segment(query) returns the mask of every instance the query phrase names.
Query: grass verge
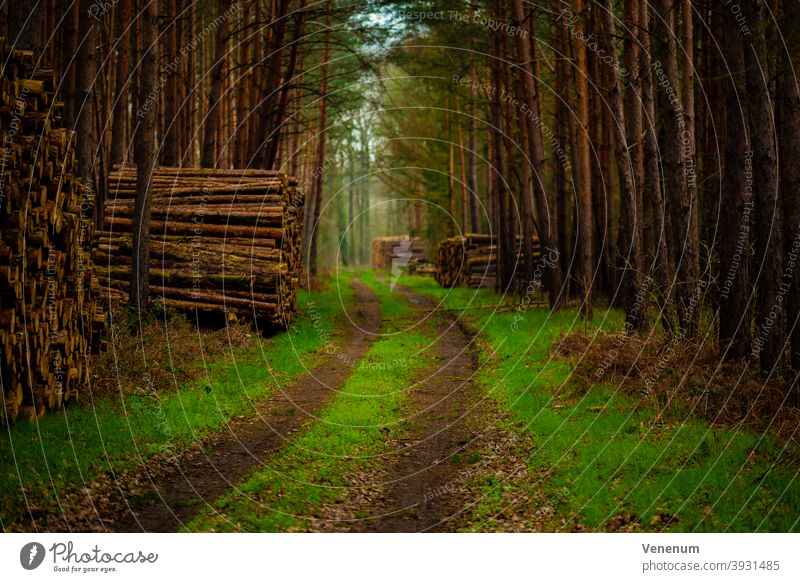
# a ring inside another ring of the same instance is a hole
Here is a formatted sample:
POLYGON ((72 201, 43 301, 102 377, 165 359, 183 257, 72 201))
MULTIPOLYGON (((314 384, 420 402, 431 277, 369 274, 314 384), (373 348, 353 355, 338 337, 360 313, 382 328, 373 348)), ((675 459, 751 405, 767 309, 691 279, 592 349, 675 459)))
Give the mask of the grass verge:
MULTIPOLYGON (((469 310, 474 304, 497 305, 500 298, 492 292, 457 289, 449 291, 422 277, 404 277, 401 283, 443 301, 445 307, 464 310, 465 317, 481 334, 484 342, 479 383, 515 421, 512 429, 532 442, 528 471, 542 477, 535 482, 563 520, 562 529, 592 530, 746 532, 762 531, 789 532, 800 528, 800 487, 797 463, 772 436, 737 427, 712 427, 707 421, 687 415, 668 419, 608 382, 595 384, 589 390, 578 388, 572 374, 575 362, 551 357, 553 345, 563 333, 585 328, 574 308, 552 314, 546 309, 531 309, 522 313, 491 309, 469 310)), ((473 529, 485 529, 487 517, 508 511, 508 499, 527 492, 514 490, 514 484, 483 477, 475 484, 483 489, 483 499, 476 509, 473 529)), ((623 317, 619 311, 598 311, 589 329, 621 330, 623 317)))

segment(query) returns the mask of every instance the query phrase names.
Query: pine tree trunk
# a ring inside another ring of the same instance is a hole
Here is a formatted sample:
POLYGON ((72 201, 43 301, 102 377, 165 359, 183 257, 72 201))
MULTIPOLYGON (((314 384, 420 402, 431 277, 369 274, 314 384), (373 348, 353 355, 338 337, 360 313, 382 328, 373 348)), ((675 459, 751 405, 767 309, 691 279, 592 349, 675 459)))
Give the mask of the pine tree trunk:
POLYGON ((645 175, 643 187, 643 195, 652 211, 653 235, 654 240, 652 254, 654 277, 658 287, 657 294, 660 299, 660 319, 666 332, 671 333, 674 329, 675 317, 672 306, 672 273, 670 259, 670 251, 667 241, 667 219, 664 198, 661 185, 661 164, 660 151, 658 142, 653 65, 651 55, 651 45, 652 27, 649 12, 648 3, 643 3, 639 12, 639 29, 641 33, 640 71, 642 87, 642 100, 646 121, 644 127, 644 143, 645 175))
MULTIPOLYGON (((313 196, 313 211, 311 215, 311 230, 309 234, 308 265, 308 272, 311 277, 316 277, 318 271, 317 258, 317 245, 321 207, 323 193, 325 152, 327 125, 330 48, 330 18, 327 18, 328 24, 325 31, 321 68, 319 118, 319 133, 317 145, 315 168, 316 174, 312 188, 313 196)), ((329 0, 326 4, 326 12, 329 14, 333 3, 329 0)))
POLYGON ((586 35, 584 22, 586 18, 584 7, 584 0, 572 0, 572 9, 577 18, 573 46, 573 52, 575 59, 574 75, 575 83, 577 124, 578 123, 576 140, 577 156, 574 170, 575 182, 578 194, 579 279, 583 294, 583 301, 581 305, 581 312, 585 319, 591 319, 593 312, 593 295, 592 291, 594 262, 592 229, 593 223, 591 180, 591 165, 589 135, 589 96, 587 58, 587 51, 584 39, 586 35))
MULTIPOLYGON (((94 170, 94 162, 98 154, 97 149, 97 138, 94 128, 94 93, 97 56, 96 54, 98 22, 90 16, 89 10, 90 2, 84 0, 80 3, 79 22, 79 46, 76 62, 76 82, 75 109, 77 116, 76 130, 78 138, 76 142, 76 155, 78 159, 78 169, 79 175, 85 185, 93 190, 96 189, 94 170)), ((105 200, 96 200, 96 206, 101 207, 105 200)))
MULTIPOLYGON (((631 154, 631 146, 628 142, 625 129, 634 125, 628 122, 621 92, 621 84, 616 66, 612 73, 609 100, 613 115, 614 144, 620 183, 620 203, 621 233, 625 233, 619 249, 624 261, 623 282, 623 301, 626 314, 627 326, 636 331, 646 331, 648 327, 646 305, 638 299, 642 291, 642 252, 639 233, 641 226, 638 218, 636 186, 634 176, 634 161, 631 154)), ((604 32, 607 38, 608 54, 617 55, 615 22, 611 0, 603 0, 604 10, 601 11, 604 32)), ((633 105, 639 107, 638 98, 633 105)))
POLYGON ((158 10, 158 0, 144 0, 139 23, 139 35, 143 53, 140 62, 140 108, 137 112, 135 139, 135 158, 137 166, 137 175, 132 232, 133 251, 129 300, 130 306, 136 310, 145 308, 148 302, 149 275, 150 203, 150 192, 156 160, 155 144, 156 104, 148 102, 149 95, 157 80, 158 72, 157 68, 158 50, 157 40, 158 26, 157 16, 158 10))
POLYGON ((742 108, 742 96, 746 94, 744 84, 744 66, 741 32, 732 14, 722 14, 724 58, 729 71, 731 84, 726 87, 724 108, 725 114, 725 141, 721 211, 722 216, 720 253, 719 300, 719 335, 721 356, 726 359, 748 358, 751 352, 751 330, 752 313, 749 302, 750 292, 749 254, 750 242, 750 221, 752 217, 752 191, 747 193, 745 175, 747 171, 746 142, 747 110, 742 108))
POLYGON ((124 162, 128 148, 125 131, 128 112, 129 95, 130 39, 130 30, 135 24, 132 18, 132 0, 120 0, 119 9, 118 33, 116 47, 118 55, 115 70, 115 95, 112 126, 111 155, 111 163, 116 164, 124 162))
POLYGON ((678 271, 677 292, 681 331, 686 337, 695 338, 700 311, 699 248, 698 231, 696 225, 696 184, 693 161, 693 138, 686 125, 685 112, 681 96, 676 40, 672 22, 677 18, 676 8, 677 0, 657 0, 654 11, 659 15, 655 20, 656 37, 661 39, 663 46, 661 52, 663 58, 656 74, 659 90, 660 111, 664 125, 662 151, 665 191, 670 199, 670 217, 672 229, 673 252, 678 271))
POLYGON ((473 94, 470 99, 468 127, 468 150, 467 154, 468 158, 468 164, 467 175, 469 195, 470 221, 470 231, 473 233, 480 233, 479 201, 478 180, 477 125, 475 99, 473 94))
MULTIPOLYGON (((544 145, 541 127, 539 96, 534 75, 531 45, 534 37, 528 38, 520 34, 515 35, 520 77, 527 109, 518 108, 520 115, 520 123, 527 123, 526 129, 523 133, 527 139, 527 151, 529 160, 523 160, 523 164, 532 164, 527 173, 531 174, 532 198, 526 185, 521 194, 522 198, 523 242, 525 286, 533 277, 532 239, 533 235, 533 212, 531 199, 535 197, 538 217, 538 234, 543 248, 548 252, 555 250, 563 252, 558 246, 558 225, 552 212, 544 187, 546 169, 544 145)), ((551 309, 559 309, 563 300, 562 293, 563 279, 559 260, 550 262, 546 278, 551 309)), ((512 11, 514 23, 522 30, 525 26, 525 14, 521 0, 512 0, 512 11)))
MULTIPOLYGON (((786 227, 786 253, 787 261, 791 260, 795 261, 791 279, 792 288, 789 294, 787 326, 790 331, 790 362, 793 370, 800 371, 800 269, 797 264, 800 247, 800 88, 797 73, 792 69, 800 60, 800 38, 795 34, 788 42, 787 60, 784 73, 782 121, 783 139, 781 153, 782 173, 781 178, 784 207, 787 211, 784 220, 786 227)), ((800 3, 791 3, 787 7, 785 23, 800 23, 800 3)))
POLYGON ((178 113, 179 80, 178 69, 179 63, 176 62, 178 48, 177 31, 178 0, 162 0, 166 5, 166 33, 162 36, 166 41, 166 72, 167 77, 164 92, 164 123, 161 134, 163 140, 162 161, 164 166, 177 166, 179 157, 178 131, 179 127, 178 113))
POLYGON ((755 186, 756 224, 755 231, 756 307, 755 346, 760 355, 760 364, 763 369, 769 371, 780 365, 784 348, 783 303, 785 292, 781 276, 782 264, 782 230, 781 209, 778 194, 777 157, 773 139, 775 128, 767 69, 766 20, 762 0, 754 1, 745 5, 744 12, 753 26, 753 33, 743 47, 746 70, 746 91, 749 114, 750 140, 753 157, 753 178, 755 186))
MULTIPOLYGON (((215 38, 215 47, 211 72, 211 84, 208 103, 208 109, 204 121, 205 125, 201 161, 201 167, 212 168, 217 164, 216 154, 217 144, 217 128, 220 109, 220 99, 222 92, 224 66, 226 57, 227 17, 217 27, 215 38)), ((219 15, 224 14, 230 5, 231 0, 222 0, 219 5, 219 15)))

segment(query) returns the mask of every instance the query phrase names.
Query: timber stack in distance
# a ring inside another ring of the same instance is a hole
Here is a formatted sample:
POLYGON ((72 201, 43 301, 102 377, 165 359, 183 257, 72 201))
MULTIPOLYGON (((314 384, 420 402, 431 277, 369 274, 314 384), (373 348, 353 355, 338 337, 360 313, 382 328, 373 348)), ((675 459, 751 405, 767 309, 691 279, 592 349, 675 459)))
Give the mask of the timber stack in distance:
MULTIPOLYGON (((445 287, 459 286, 473 288, 494 288, 497 280, 497 260, 498 252, 493 236, 486 234, 468 234, 464 236, 451 237, 441 241, 437 247, 435 257, 434 277, 438 284, 445 287)), ((520 273, 522 260, 521 237, 517 237, 517 272, 520 273)), ((534 261, 540 257, 540 244, 538 238, 534 238, 533 247, 534 261)))
POLYGON ((75 400, 90 382, 92 355, 103 347, 106 318, 93 293, 90 243, 93 230, 94 194, 79 182, 74 146, 76 135, 60 126, 63 104, 54 99, 58 82, 52 70, 37 68, 37 57, 30 51, 10 50, 0 37, 0 58, 3 62, 0 83, 0 224, 0 334, 3 408, 0 423, 11 423, 19 418, 38 419, 49 409, 57 409, 69 400, 75 400))
MULTIPOLYGON (((154 174, 151 198, 150 246, 150 296, 169 308, 187 313, 200 324, 208 320, 247 320, 265 332, 285 328, 290 324, 296 305, 296 292, 301 272, 301 242, 304 196, 295 179, 272 170, 228 170, 158 167, 154 174)), ((109 200, 105 206, 104 230, 97 233, 94 257, 98 278, 109 301, 127 300, 131 268, 133 211, 136 186, 136 167, 128 165, 116 167, 109 180, 109 200)))
POLYGON ((425 246, 421 239, 404 236, 375 237, 371 244, 371 265, 373 269, 382 270, 390 269, 394 266, 407 267, 412 261, 424 259, 426 255, 425 246))

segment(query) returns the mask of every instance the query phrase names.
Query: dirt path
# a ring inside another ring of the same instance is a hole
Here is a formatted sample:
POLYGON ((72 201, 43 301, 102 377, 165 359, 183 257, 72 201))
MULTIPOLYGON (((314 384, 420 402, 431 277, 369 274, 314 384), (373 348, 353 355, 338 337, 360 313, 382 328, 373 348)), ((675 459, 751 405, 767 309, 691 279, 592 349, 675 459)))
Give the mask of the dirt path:
POLYGON ((308 373, 270 398, 258 404, 253 416, 235 419, 222 429, 176 457, 159 460, 149 460, 146 466, 126 473, 101 477, 90 488, 66 494, 61 502, 67 507, 68 523, 61 516, 42 516, 37 525, 41 531, 59 531, 172 532, 184 526, 202 506, 209 504, 240 481, 270 454, 282 447, 287 439, 315 414, 334 392, 339 389, 353 368, 345 363, 356 363, 367 350, 379 328, 381 315, 376 297, 364 284, 357 280, 353 283, 356 293, 356 301, 349 313, 353 325, 342 318, 337 329, 347 329, 343 343, 308 373))
MULTIPOLYGON (((394 443, 397 448, 394 463, 388 475, 382 475, 383 484, 377 496, 369 501, 369 506, 355 512, 369 517, 360 519, 350 531, 386 532, 454 531, 460 519, 460 512, 468 500, 462 486, 469 476, 469 467, 458 462, 462 455, 468 455, 478 431, 474 416, 477 412, 472 407, 474 395, 472 377, 477 367, 472 347, 473 334, 449 316, 435 314, 436 326, 439 336, 435 349, 436 365, 424 373, 423 380, 411 393, 405 416, 411 420, 413 429, 408 439, 394 443)), ((416 295, 403 288, 395 287, 413 303, 419 305, 423 316, 431 311, 432 303, 428 298, 416 295)))
POLYGON ((378 303, 372 292, 359 281, 355 281, 356 301, 350 315, 356 326, 349 326, 345 345, 334 354, 326 355, 324 361, 279 394, 260 405, 255 418, 233 422, 227 426, 225 431, 208 442, 181 455, 166 472, 151 479, 151 496, 156 494, 157 500, 137 509, 136 499, 129 500, 130 509, 121 519, 108 525, 109 529, 116 531, 168 532, 177 530, 185 524, 202 505, 210 504, 220 495, 235 485, 268 455, 282 447, 289 436, 311 417, 343 383, 353 368, 341 362, 357 362, 366 351, 378 331, 380 316, 378 303))

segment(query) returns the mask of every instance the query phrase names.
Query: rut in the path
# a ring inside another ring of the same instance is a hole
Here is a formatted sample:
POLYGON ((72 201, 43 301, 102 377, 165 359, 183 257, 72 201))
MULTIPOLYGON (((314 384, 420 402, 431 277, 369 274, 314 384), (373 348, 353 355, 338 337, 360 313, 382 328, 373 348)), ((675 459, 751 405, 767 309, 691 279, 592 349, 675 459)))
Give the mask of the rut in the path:
MULTIPOLYGON (((376 506, 369 509, 371 516, 357 523, 353 530, 369 532, 399 532, 452 531, 456 528, 460 513, 467 501, 458 487, 467 477, 464 467, 452 462, 454 455, 463 454, 476 434, 473 424, 467 421, 473 416, 473 377, 477 365, 471 346, 473 335, 459 323, 450 317, 436 315, 439 338, 435 348, 437 364, 424 374, 424 381, 413 389, 407 409, 414 429, 406 446, 384 481, 381 494, 376 506)), ((428 301, 400 288, 413 303, 429 305, 428 301)))
POLYGON ((380 324, 380 310, 375 295, 357 279, 353 284, 356 292, 356 303, 348 314, 353 324, 340 323, 347 329, 343 345, 293 384, 282 389, 272 398, 257 404, 253 415, 245 419, 235 419, 218 432, 167 462, 155 462, 121 475, 109 475, 100 480, 104 484, 84 493, 80 510, 68 512, 66 516, 42 516, 36 526, 47 531, 78 531, 167 532, 179 530, 202 508, 237 484, 269 455, 284 446, 288 438, 305 422, 339 389, 354 368, 346 362, 357 362, 372 343, 380 324))
POLYGON ((236 484, 267 456, 283 446, 288 436, 316 412, 344 383, 353 368, 341 362, 357 362, 368 348, 378 330, 380 315, 378 303, 373 293, 359 281, 355 281, 356 302, 350 316, 354 324, 349 331, 345 346, 290 386, 260 407, 256 418, 230 423, 224 432, 210 442, 181 456, 170 471, 151 481, 151 492, 157 493, 157 501, 138 510, 135 501, 129 504, 129 512, 120 520, 108 526, 115 531, 167 532, 179 529, 204 505, 209 504, 236 484))

